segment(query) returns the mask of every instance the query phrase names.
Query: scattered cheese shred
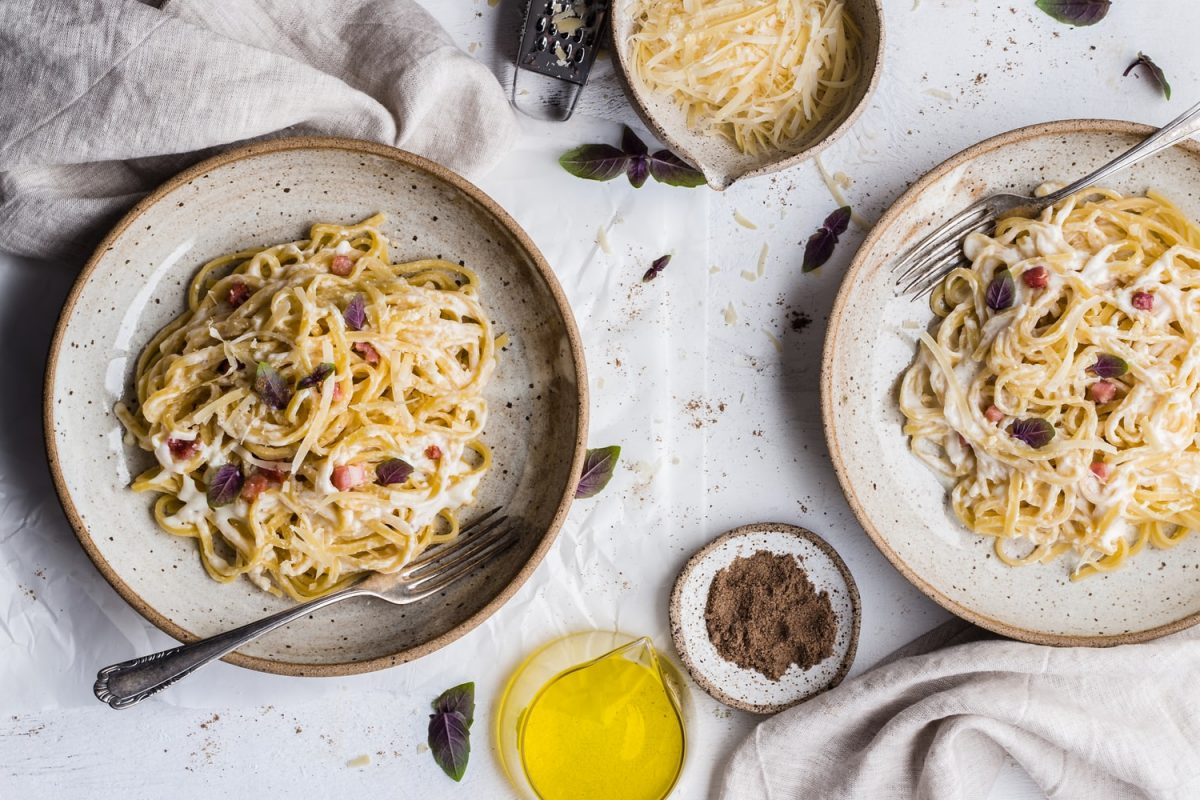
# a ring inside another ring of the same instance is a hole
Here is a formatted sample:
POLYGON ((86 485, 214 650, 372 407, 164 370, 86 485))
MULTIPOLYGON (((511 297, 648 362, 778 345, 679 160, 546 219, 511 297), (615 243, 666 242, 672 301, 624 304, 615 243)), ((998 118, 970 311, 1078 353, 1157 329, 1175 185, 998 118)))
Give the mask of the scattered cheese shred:
POLYGON ((840 107, 860 73, 859 32, 841 0, 649 0, 630 0, 628 8, 636 24, 631 39, 631 68, 638 79, 650 89, 670 95, 683 109, 689 128, 700 132, 714 131, 730 139, 742 152, 754 154, 768 149, 797 150, 799 138, 840 107))
POLYGON ((554 53, 556 57, 558 66, 566 66, 568 63, 566 53, 560 44, 556 43, 554 49, 554 53))
POLYGON ((739 212, 740 211, 734 210, 733 219, 740 225, 749 229, 755 230, 758 226, 752 221, 739 212))
POLYGON ((710 267, 709 273, 712 274, 716 274, 720 272, 720 268, 716 265, 714 265, 710 267))
POLYGON ((510 338, 509 333, 505 332, 498 335, 500 336, 495 337, 494 344, 497 349, 500 349, 506 346, 510 343, 510 338))
POLYGON ((749 282, 753 282, 757 280, 758 275, 754 271, 743 270, 741 273, 741 277, 749 282))
POLYGON ((735 307, 731 301, 724 310, 723 314, 726 324, 731 325, 736 324, 738 317, 735 307))
MULTIPOLYGON (((813 158, 817 169, 831 196, 840 208, 849 205, 841 189, 848 187, 852 182, 850 178, 841 172, 831 175, 823 164, 819 154, 813 158)), ((870 226, 862 216, 857 213, 852 206, 851 215, 852 221, 863 230, 867 230, 870 226)))
POLYGON ((783 344, 779 337, 770 331, 764 328, 763 331, 773 344, 777 352, 782 353, 783 351, 783 344))
POLYGON ((611 249, 605 228, 602 226, 597 229, 596 238, 595 240, 601 251, 606 254, 611 254, 611 249))
POLYGON ((346 766, 349 768, 357 768, 364 767, 370 764, 370 756, 365 754, 357 757, 346 762, 346 766))
POLYGON ((762 277, 765 273, 765 267, 768 255, 768 244, 764 243, 762 246, 757 264, 757 276, 762 277))

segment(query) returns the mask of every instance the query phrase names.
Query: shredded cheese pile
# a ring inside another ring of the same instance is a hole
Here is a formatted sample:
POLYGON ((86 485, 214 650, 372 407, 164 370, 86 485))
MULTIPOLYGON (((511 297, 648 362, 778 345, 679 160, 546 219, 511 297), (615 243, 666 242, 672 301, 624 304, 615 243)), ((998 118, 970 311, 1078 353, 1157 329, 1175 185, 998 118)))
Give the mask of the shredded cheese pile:
POLYGON ((649 89, 671 95, 682 107, 692 131, 714 131, 729 138, 741 151, 752 155, 769 149, 794 150, 797 139, 838 108, 859 73, 858 32, 841 0, 630 0, 628 8, 635 21, 631 63, 634 74, 649 89))

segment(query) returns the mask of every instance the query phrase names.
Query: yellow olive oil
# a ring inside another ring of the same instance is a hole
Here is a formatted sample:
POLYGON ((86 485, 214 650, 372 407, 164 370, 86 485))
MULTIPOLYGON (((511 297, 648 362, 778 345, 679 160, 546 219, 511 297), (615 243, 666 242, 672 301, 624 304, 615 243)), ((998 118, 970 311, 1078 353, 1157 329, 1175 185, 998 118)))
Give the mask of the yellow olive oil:
POLYGON ((650 642, 642 638, 609 654, 558 674, 543 686, 522 715, 517 741, 524 773, 541 800, 661 800, 669 794, 682 768, 685 746, 683 725, 676 697, 667 682, 650 642))

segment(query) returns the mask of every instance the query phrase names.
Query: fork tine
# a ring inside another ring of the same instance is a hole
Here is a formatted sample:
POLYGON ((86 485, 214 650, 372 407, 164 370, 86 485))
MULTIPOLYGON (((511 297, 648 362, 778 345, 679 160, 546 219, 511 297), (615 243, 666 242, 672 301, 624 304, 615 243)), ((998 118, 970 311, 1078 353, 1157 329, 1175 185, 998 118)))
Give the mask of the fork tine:
POLYGON ((506 531, 500 528, 507 521, 507 517, 501 517, 491 522, 487 527, 464 540, 457 539, 445 546, 431 549, 437 555, 414 562, 404 569, 402 574, 405 580, 422 579, 454 566, 497 539, 503 536, 506 531))
MULTIPOLYGON (((962 237, 951 239, 931 250, 923 256, 910 276, 906 285, 911 286, 923 280, 934 266, 944 263, 949 257, 957 255, 961 251, 962 245, 962 237)), ((964 236, 976 231, 979 227, 966 230, 964 236)))
POLYGON ((899 284, 919 270, 919 266, 931 249, 942 246, 947 242, 957 241, 963 237, 964 232, 991 218, 987 208, 976 204, 944 224, 936 231, 908 250, 898 263, 893 266, 893 272, 897 273, 896 283, 899 284))
POLYGON ((463 577, 490 558, 503 552, 516 543, 517 537, 512 527, 506 527, 499 538, 494 539, 485 547, 475 552, 473 556, 459 562, 451 568, 436 571, 429 575, 407 585, 410 600, 419 600, 441 591, 454 582, 463 577))
POLYGON ((915 301, 927 294, 955 268, 966 261, 960 254, 952 254, 925 275, 923 279, 919 278, 915 279, 905 293, 912 295, 911 299, 915 301))
POLYGON ((444 544, 431 548, 407 565, 405 570, 414 570, 431 562, 437 560, 466 545, 475 540, 475 536, 464 538, 464 534, 472 531, 500 511, 500 507, 495 507, 476 518, 464 527, 460 528, 458 536, 453 540, 444 544))
MULTIPOLYGON (((918 262, 920 269, 913 272, 907 283, 900 287, 899 294, 903 295, 912 291, 914 287, 925 282, 931 274, 940 273, 944 275, 949 269, 942 270, 948 262, 954 264, 961 260, 962 256, 961 249, 963 239, 971 234, 987 228, 993 220, 988 217, 961 231, 956 238, 949 240, 927 254, 918 262)), ((897 280, 898 286, 903 278, 897 280)))
POLYGON ((893 267, 893 271, 897 271, 910 262, 911 259, 923 249, 940 240, 944 237, 944 232, 949 228, 957 225, 966 219, 977 214, 986 208, 984 201, 980 200, 972 204, 950 218, 941 223, 937 227, 906 251, 904 255, 899 258, 893 267))

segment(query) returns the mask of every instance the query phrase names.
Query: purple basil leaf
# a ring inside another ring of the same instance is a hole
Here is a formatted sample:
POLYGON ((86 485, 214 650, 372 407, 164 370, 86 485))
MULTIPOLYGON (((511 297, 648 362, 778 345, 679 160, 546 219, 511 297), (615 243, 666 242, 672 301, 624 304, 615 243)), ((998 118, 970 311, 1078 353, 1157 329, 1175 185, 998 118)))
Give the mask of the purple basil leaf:
POLYGON ((366 326, 367 321, 366 316, 366 303, 365 296, 361 293, 357 293, 352 298, 348 304, 343 314, 347 326, 350 330, 357 331, 363 330, 366 326))
POLYGON ((631 184, 635 188, 641 188, 645 183, 650 174, 649 159, 643 155, 630 157, 627 170, 627 176, 631 184))
POLYGON ((215 508, 227 505, 236 499, 243 486, 243 476, 239 466, 232 464, 224 464, 218 469, 211 479, 207 488, 207 498, 209 505, 215 508))
POLYGON ((605 181, 613 179, 626 171, 629 157, 616 147, 604 144, 593 144, 580 146, 562 155, 559 160, 560 165, 571 174, 583 179, 605 181))
POLYGON ((1142 66, 1146 68, 1155 83, 1168 101, 1171 99, 1171 88, 1162 69, 1148 56, 1139 51, 1138 58, 1129 65, 1124 72, 1122 76, 1127 76, 1137 67, 1142 66))
POLYGON ((1010 271, 1005 269, 997 272, 986 288, 985 295, 985 301, 988 307, 994 311, 1001 311, 1011 307, 1015 299, 1015 283, 1010 271))
POLYGON ((627 156, 644 156, 648 153, 648 149, 646 145, 629 126, 625 125, 623 130, 622 143, 622 148, 627 156))
POLYGON ((806 244, 802 265, 802 272, 807 273, 819 268, 829 260, 837 242, 837 237, 825 227, 821 227, 810 237, 806 244))
POLYGON ((470 753, 469 731, 465 716, 458 711, 436 712, 431 715, 428 732, 428 743, 434 759, 447 775, 456 781, 461 781, 466 769, 470 753))
POLYGON ((580 479, 576 489, 575 498, 580 499, 593 497, 605 488, 613 476, 620 453, 621 448, 617 445, 603 448, 589 449, 586 454, 580 479))
POLYGON ((852 214, 851 207, 847 205, 836 210, 827 217, 822 226, 829 231, 836 237, 838 237, 847 230, 852 214))
POLYGON ((463 716, 469 729, 473 722, 475 705, 474 692, 475 686, 473 682, 467 682, 451 688, 442 693, 433 703, 434 711, 440 713, 458 712, 463 716))
POLYGON ((1016 420, 1008 428, 1009 435, 1022 441, 1030 447, 1035 449, 1043 447, 1055 437, 1055 431, 1053 427, 1047 420, 1035 417, 1016 420))
POLYGON ((851 206, 843 206, 830 214, 817 231, 812 234, 806 244, 804 256, 802 263, 802 272, 810 272, 824 265, 831 256, 840 236, 847 229, 851 215, 851 206))
POLYGON ((292 393, 291 389, 280 373, 266 362, 258 362, 253 388, 255 392, 264 403, 273 408, 280 409, 286 408, 291 399, 292 393))
POLYGON ((671 260, 671 255, 669 254, 660 257, 653 262, 651 266, 644 274, 642 278, 643 282, 648 282, 654 279, 658 276, 671 260))
POLYGON ((652 155, 649 160, 649 167, 650 173, 657 181, 668 185, 691 188, 705 185, 706 181, 702 173, 689 165, 677 156, 667 150, 659 150, 652 155))
POLYGON ((334 372, 334 364, 325 362, 318 365, 311 374, 300 380, 297 385, 297 389, 306 389, 320 384, 334 372))
POLYGON ((1056 20, 1074 26, 1089 26, 1101 21, 1109 11, 1111 4, 1111 0, 1037 0, 1036 6, 1056 20))
POLYGON ((413 471, 413 467, 407 462, 401 459, 393 458, 382 462, 376 469, 376 481, 381 485, 399 484, 405 482, 413 471))
POLYGON ((1088 367, 1087 371, 1102 378, 1114 378, 1119 377, 1127 373, 1129 368, 1126 361, 1116 356, 1105 353, 1101 353, 1094 364, 1088 367))

